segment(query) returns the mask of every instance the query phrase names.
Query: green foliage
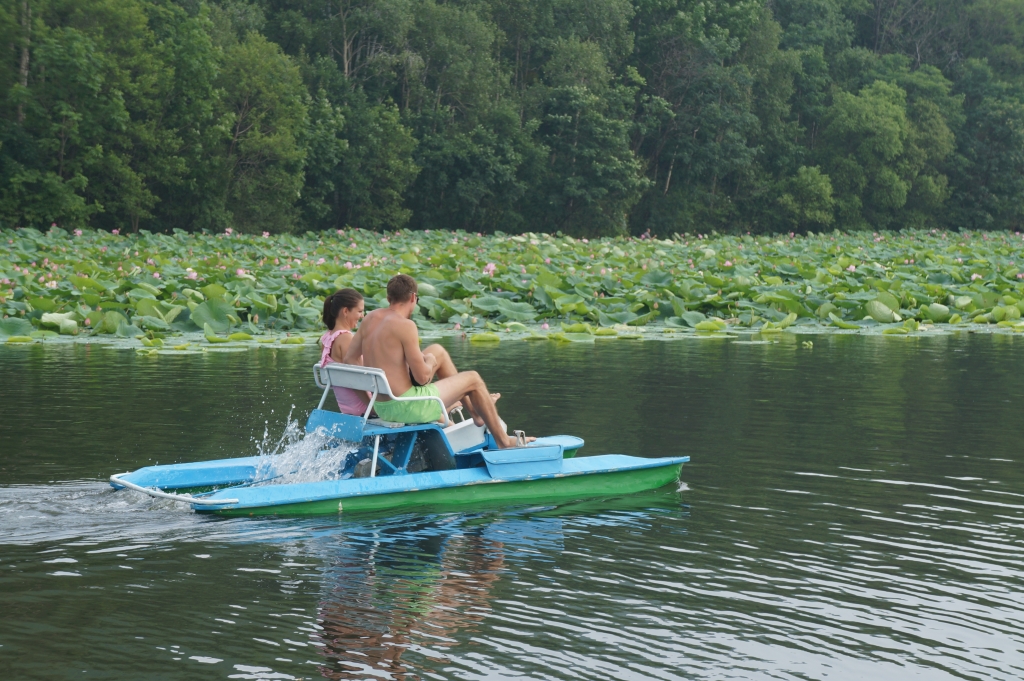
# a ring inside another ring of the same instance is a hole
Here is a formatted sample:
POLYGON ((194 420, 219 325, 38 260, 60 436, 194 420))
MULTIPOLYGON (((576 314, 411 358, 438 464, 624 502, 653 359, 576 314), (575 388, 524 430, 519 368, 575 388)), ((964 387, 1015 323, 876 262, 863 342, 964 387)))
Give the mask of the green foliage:
POLYGON ((5 227, 93 227, 107 230, 281 232, 346 228, 558 232, 584 236, 718 230, 723 233, 914 228, 1018 229, 1024 207, 1024 15, 1016 0, 774 0, 536 0, 459 3, 413 0, 20 0, 0 7, 0 40, 9 50, 0 70, 0 220, 5 227))
POLYGON ((673 240, 619 238, 577 239, 533 233, 516 236, 477 236, 464 232, 402 230, 383 234, 362 230, 262 237, 240 233, 114 235, 97 229, 71 235, 56 227, 45 234, 29 229, 0 231, 0 337, 36 334, 101 335, 125 338, 190 333, 214 343, 243 340, 243 334, 320 331, 323 298, 341 286, 362 291, 368 310, 384 304, 386 281, 398 271, 413 275, 421 285, 416 322, 423 330, 469 329, 519 333, 561 325, 561 340, 593 340, 595 336, 621 337, 628 327, 669 328, 680 334, 748 329, 768 334, 818 325, 871 332, 899 323, 903 334, 968 319, 977 324, 1002 324, 1006 332, 1024 331, 1020 318, 1024 303, 1024 237, 1010 233, 928 231, 831 233, 804 237, 718 236, 710 239, 677 235, 673 240), (908 320, 924 323, 924 328, 907 326, 908 320))

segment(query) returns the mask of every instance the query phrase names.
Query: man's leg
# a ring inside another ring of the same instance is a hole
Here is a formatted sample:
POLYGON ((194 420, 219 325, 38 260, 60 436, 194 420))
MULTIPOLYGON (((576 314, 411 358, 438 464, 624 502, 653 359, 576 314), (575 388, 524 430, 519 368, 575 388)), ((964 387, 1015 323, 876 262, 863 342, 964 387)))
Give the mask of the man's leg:
MULTIPOLYGON (((431 354, 436 358, 437 362, 436 378, 439 380, 452 377, 459 373, 445 348, 438 344, 433 344, 423 349, 423 355, 431 354)), ((467 395, 461 402, 466 407, 477 426, 486 424, 481 415, 474 407, 471 397, 467 395)), ((490 401, 493 402, 500 398, 500 394, 490 394, 490 401)), ((451 408, 455 403, 450 404, 446 402, 446 407, 451 408)))
POLYGON ((515 441, 504 432, 494 403, 490 398, 486 385, 478 373, 474 371, 466 371, 437 381, 436 384, 441 398, 447 407, 462 399, 469 397, 500 448, 507 448, 515 445, 515 441))
POLYGON ((453 363, 447 350, 442 346, 438 344, 432 344, 423 349, 423 355, 431 354, 435 356, 437 363, 436 375, 437 379, 447 378, 456 375, 458 372, 453 363))

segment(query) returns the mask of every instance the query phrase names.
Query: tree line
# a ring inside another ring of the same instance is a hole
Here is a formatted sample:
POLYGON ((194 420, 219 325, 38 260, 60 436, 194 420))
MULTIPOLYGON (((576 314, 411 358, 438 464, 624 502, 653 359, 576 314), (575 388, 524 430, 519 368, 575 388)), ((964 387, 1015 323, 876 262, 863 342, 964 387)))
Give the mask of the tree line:
POLYGON ((1024 4, 1016 0, 163 0, 5 0, 0 7, 0 84, 0 222, 4 226, 91 226, 103 229, 285 231, 351 227, 565 232, 578 235, 699 231, 745 232, 927 228, 1019 229, 1024 215, 1024 4))

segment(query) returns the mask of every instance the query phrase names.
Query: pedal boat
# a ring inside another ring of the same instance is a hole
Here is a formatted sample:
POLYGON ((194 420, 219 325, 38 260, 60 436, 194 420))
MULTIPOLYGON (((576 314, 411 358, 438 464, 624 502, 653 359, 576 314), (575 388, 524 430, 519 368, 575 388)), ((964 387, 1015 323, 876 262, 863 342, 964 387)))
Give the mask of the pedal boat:
POLYGON ((688 457, 645 458, 618 454, 574 457, 585 441, 577 437, 564 435, 541 437, 525 446, 499 450, 491 434, 468 418, 456 423, 446 414, 446 423, 404 424, 368 418, 379 394, 398 400, 439 399, 435 397, 401 398, 394 395, 382 370, 332 363, 314 366, 314 380, 325 392, 306 422, 305 433, 323 436, 326 443, 318 456, 327 455, 334 447, 348 447, 337 478, 315 482, 279 482, 290 474, 281 458, 257 456, 179 464, 151 466, 109 477, 114 489, 128 488, 151 496, 189 503, 196 512, 231 516, 324 514, 344 512, 550 501, 599 496, 620 496, 659 487, 675 481, 688 457), (367 391, 373 396, 362 418, 322 409, 334 386, 367 391))

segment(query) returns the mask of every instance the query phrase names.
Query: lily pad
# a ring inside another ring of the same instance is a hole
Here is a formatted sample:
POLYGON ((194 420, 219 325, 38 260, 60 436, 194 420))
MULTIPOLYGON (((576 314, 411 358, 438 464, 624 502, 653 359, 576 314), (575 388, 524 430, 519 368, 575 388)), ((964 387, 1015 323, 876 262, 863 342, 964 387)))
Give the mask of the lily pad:
POLYGON ((26 319, 18 318, 9 318, 5 319, 0 319, 0 337, 5 338, 11 337, 28 336, 34 329, 33 325, 26 319))
POLYGON ((218 334, 228 330, 231 325, 230 317, 234 312, 234 307, 220 298, 212 298, 196 306, 190 315, 193 323, 204 328, 208 325, 218 334))
POLYGON ((900 316, 889 307, 883 303, 877 300, 871 300, 866 303, 865 309, 869 316, 880 323, 885 323, 896 322, 901 320, 900 316))

